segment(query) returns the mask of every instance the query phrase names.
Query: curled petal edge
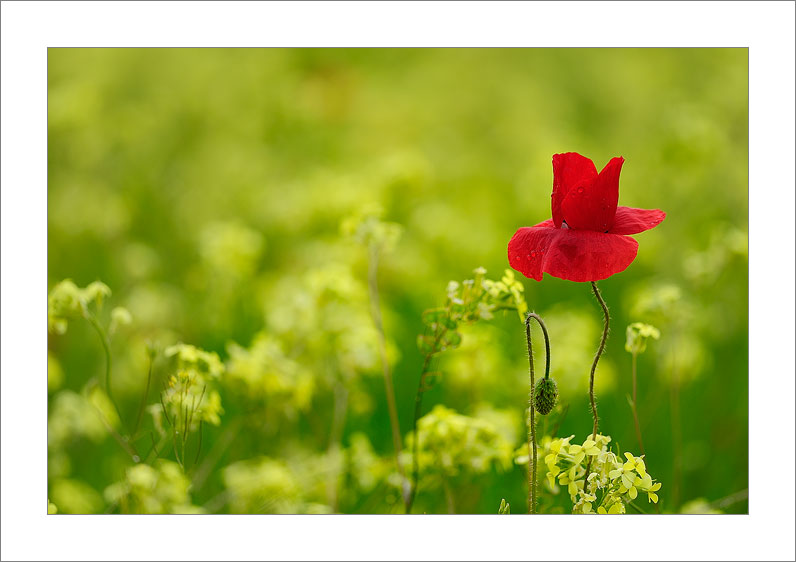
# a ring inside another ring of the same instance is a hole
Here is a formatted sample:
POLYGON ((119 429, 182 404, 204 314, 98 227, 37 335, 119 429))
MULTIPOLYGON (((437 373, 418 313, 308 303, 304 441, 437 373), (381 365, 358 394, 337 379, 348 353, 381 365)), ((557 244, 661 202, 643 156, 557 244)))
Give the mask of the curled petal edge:
POLYGON ((613 226, 607 233, 611 234, 626 235, 637 234, 653 228, 662 222, 666 216, 665 212, 657 209, 641 209, 629 207, 619 206, 616 211, 613 226))

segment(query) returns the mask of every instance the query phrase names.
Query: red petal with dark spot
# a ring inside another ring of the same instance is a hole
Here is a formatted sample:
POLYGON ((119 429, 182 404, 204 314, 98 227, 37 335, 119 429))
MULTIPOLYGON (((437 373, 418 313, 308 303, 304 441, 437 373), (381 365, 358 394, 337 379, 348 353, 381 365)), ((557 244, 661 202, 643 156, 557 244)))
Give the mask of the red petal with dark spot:
POLYGON ((561 209, 562 203, 570 190, 583 186, 590 185, 598 176, 596 167, 591 160, 577 153, 569 152, 570 153, 557 154, 553 155, 553 169, 554 177, 552 199, 551 197, 552 216, 555 226, 560 228, 564 217, 561 209))
POLYGON ((561 205, 563 216, 569 227, 580 230, 589 230, 603 233, 610 230, 613 225, 619 196, 619 177, 624 160, 621 156, 610 160, 595 180, 588 184, 578 186, 569 190, 561 205))
POLYGON ((519 228, 508 244, 508 256, 511 267, 529 277, 541 282, 544 272, 559 278, 577 282, 599 281, 626 269, 637 255, 638 245, 634 239, 621 235, 587 231, 555 228, 549 220, 532 227, 519 228))
POLYGON ((642 209, 619 206, 616 213, 613 227, 609 231, 609 233, 623 235, 636 234, 653 228, 662 222, 667 215, 662 211, 655 209, 642 209))

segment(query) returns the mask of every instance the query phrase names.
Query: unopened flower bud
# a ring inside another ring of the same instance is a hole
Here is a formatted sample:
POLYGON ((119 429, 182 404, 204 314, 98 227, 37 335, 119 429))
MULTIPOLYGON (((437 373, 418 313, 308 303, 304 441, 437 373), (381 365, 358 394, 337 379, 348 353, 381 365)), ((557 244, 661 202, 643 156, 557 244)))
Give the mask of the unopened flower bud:
POLYGON ((557 386, 555 382, 552 378, 542 378, 535 384, 534 395, 534 405, 537 411, 542 415, 546 415, 550 413, 556 404, 557 398, 557 386))

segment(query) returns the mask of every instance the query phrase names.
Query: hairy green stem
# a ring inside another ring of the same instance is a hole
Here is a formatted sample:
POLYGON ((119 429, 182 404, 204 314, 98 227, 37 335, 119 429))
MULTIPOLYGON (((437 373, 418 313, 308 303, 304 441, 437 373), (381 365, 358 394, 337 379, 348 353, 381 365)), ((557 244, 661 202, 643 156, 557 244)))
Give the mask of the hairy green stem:
POLYGON ((533 397, 533 392, 535 383, 534 378, 534 367, 530 327, 530 319, 533 317, 529 314, 526 318, 526 336, 529 359, 530 381, 529 406, 529 420, 528 443, 529 464, 528 475, 528 514, 536 514, 536 478, 537 446, 535 432, 535 411, 533 397))
MULTIPOLYGON (((598 416, 594 393, 594 380, 596 368, 600 358, 604 350, 609 332, 610 322, 610 317, 607 305, 603 299, 595 281, 591 283, 593 293, 602 307, 604 318, 604 326, 601 340, 593 361, 590 373, 589 386, 589 393, 590 405, 593 418, 593 429, 591 439, 595 441, 598 428, 598 416)), ((586 468, 585 478, 588 479, 590 472, 592 457, 589 457, 586 468)))
POLYGON ((550 366, 550 353, 549 336, 545 325, 540 316, 533 312, 527 314, 525 321, 526 338, 529 360, 530 389, 529 396, 529 411, 530 417, 529 421, 528 442, 529 464, 528 478, 529 484, 528 513, 536 514, 537 492, 537 444, 535 426, 535 409, 533 396, 535 384, 535 376, 530 323, 531 319, 535 319, 542 329, 544 335, 546 350, 546 358, 545 379, 549 378, 550 366))
POLYGON ((598 418, 597 409, 594 396, 594 380, 596 368, 600 358, 604 350, 609 331, 610 323, 610 318, 608 309, 595 282, 592 281, 591 284, 593 293, 602 307, 604 316, 604 327, 602 336, 599 347, 594 357, 590 373, 589 390, 590 403, 593 419, 593 424, 592 441, 596 438, 598 427, 598 418))

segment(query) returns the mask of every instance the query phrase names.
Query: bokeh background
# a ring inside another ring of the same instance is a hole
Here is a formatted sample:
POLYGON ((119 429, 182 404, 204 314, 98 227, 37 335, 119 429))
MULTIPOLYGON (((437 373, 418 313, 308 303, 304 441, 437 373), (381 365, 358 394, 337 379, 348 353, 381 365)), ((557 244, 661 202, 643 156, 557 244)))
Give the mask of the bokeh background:
MULTIPOLYGON (((126 510, 261 513, 402 513, 378 341, 371 315, 367 272, 373 256, 346 228, 365 214, 380 212, 395 240, 378 255, 378 288, 402 438, 411 431, 414 400, 423 359, 416 342, 424 309, 445 304, 448 281, 469 279, 479 265, 495 280, 507 269, 506 244, 517 228, 549 219, 553 153, 575 151, 592 158, 599 170, 612 156, 624 156, 619 204, 666 211, 662 225, 638 236, 639 256, 627 270, 599 283, 612 314, 612 333, 595 382, 602 430, 625 450, 638 451, 630 406, 631 357, 624 349, 626 325, 636 321, 652 324, 662 333, 638 359, 638 403, 648 471, 661 483, 661 512, 747 512, 748 454, 748 51, 735 49, 52 49, 48 53, 48 288, 68 277, 81 287, 100 279, 114 291, 100 314, 106 323, 112 307, 125 306, 133 320, 112 335, 113 392, 121 418, 109 420, 120 435, 134 423, 147 378, 147 341, 161 350, 180 341, 217 354, 225 369, 213 384, 223 409, 218 424, 204 423, 200 453, 180 470, 170 447, 163 447, 151 471, 131 470, 135 463, 97 416, 94 389, 105 370, 103 348, 88 322, 73 320, 64 334, 48 334, 48 497, 61 513, 115 513, 126 510), (121 489, 137 502, 120 502, 121 489)), ((440 404, 490 432, 491 451, 465 450, 447 477, 422 480, 415 512, 495 513, 504 497, 519 514, 525 511, 525 467, 514 462, 514 450, 522 447, 528 388, 524 330, 515 312, 464 328, 462 347, 439 356, 440 381, 424 397, 424 414, 440 404)), ((527 302, 548 324, 561 406, 550 422, 559 435, 583 440, 592 427, 586 388, 603 318, 589 286, 546 276, 541 283, 522 278, 527 302)), ((159 394, 176 367, 162 352, 155 361, 146 412, 134 445, 145 451, 157 438, 159 394)), ((542 499, 548 512, 568 512, 569 499, 562 493, 542 499)))

